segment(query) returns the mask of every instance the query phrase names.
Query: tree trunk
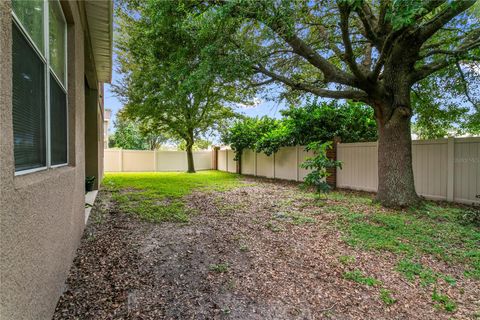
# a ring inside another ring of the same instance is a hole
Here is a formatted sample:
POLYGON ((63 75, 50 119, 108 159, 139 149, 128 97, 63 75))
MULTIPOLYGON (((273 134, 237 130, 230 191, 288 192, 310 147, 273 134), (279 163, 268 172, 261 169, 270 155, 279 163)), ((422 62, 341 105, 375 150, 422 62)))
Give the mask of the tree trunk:
POLYGON ((377 119, 378 129, 378 189, 376 198, 383 206, 390 207, 406 207, 418 203, 420 200, 415 190, 412 163, 412 144, 410 126, 410 109, 403 107, 396 107, 390 119, 383 121, 377 119))
POLYGON ((194 163, 193 156, 192 147, 193 149, 193 144, 189 143, 188 142, 186 147, 187 157, 187 161, 188 167, 187 172, 190 173, 195 173, 194 163))

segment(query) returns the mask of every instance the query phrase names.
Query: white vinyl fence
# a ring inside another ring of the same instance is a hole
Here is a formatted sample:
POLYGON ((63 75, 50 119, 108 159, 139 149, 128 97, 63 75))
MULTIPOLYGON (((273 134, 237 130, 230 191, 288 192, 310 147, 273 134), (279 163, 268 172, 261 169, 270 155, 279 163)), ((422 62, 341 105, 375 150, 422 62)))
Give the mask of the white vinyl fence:
MULTIPOLYGON (((105 172, 148 172, 171 171, 187 171, 187 156, 185 151, 156 151, 134 150, 108 149, 104 149, 104 168, 105 172)), ((195 170, 207 170, 212 169, 212 151, 193 151, 195 170)))
MULTIPOLYGON (((431 140, 419 140, 412 143, 414 178, 417 193, 429 199, 452 201, 469 204, 480 204, 480 138, 454 138, 431 140)), ((337 159, 343 162, 343 170, 337 170, 337 187, 370 191, 376 191, 378 182, 377 149, 377 142, 370 143, 349 143, 337 145, 337 159)))
MULTIPOLYGON (((303 181, 308 171, 304 169, 300 168, 300 164, 304 161, 307 156, 313 155, 306 152, 301 145, 296 147, 283 147, 276 153, 270 156, 263 153, 256 153, 251 150, 244 150, 241 162, 241 174, 288 180, 303 181)), ((236 172, 236 161, 234 161, 235 153, 231 150, 218 150, 218 170, 223 171, 236 172)))
MULTIPOLYGON (((432 140, 414 140, 412 145, 414 178, 417 193, 428 199, 452 201, 469 204, 480 204, 480 138, 455 138, 432 140)), ((342 161, 342 170, 337 170, 336 187, 374 192, 377 191, 378 176, 377 155, 377 142, 367 143, 341 143, 337 145, 337 160, 342 161)), ((243 151, 241 169, 242 174, 298 181, 303 181, 308 171, 299 167, 306 157, 312 155, 305 151, 303 146, 281 148, 276 154, 269 156, 249 150, 243 151)), ((233 150, 219 150, 218 155, 218 170, 232 172, 236 171, 236 164, 233 150)))

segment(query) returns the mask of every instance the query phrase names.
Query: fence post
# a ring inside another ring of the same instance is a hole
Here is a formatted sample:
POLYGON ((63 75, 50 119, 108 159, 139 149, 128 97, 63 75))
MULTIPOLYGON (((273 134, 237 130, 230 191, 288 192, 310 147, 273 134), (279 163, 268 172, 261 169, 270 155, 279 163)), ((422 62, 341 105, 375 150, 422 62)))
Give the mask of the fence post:
POLYGON ((276 177, 275 166, 275 153, 272 154, 273 160, 273 179, 277 178, 276 177))
POLYGON ((454 160, 455 142, 454 137, 448 137, 447 142, 447 201, 453 201, 454 199, 454 160))
POLYGON ((121 172, 123 172, 123 149, 120 149, 119 154, 120 171, 121 172))
POLYGON ((212 169, 214 170, 218 170, 218 151, 220 148, 216 146, 212 148, 212 169))
POLYGON ((254 154, 254 176, 257 176, 257 154, 255 150, 252 150, 252 151, 254 154))
POLYGON ((228 172, 228 149, 225 149, 225 164, 226 170, 224 171, 228 172))
POLYGON ((299 169, 300 165, 299 160, 299 147, 300 146, 296 145, 296 181, 299 181, 299 169))
MULTIPOLYGON (((334 137, 333 140, 332 146, 331 148, 327 150, 327 157, 332 160, 337 160, 337 144, 341 141, 340 137, 334 137)), ((326 171, 330 174, 326 179, 327 182, 332 188, 336 188, 336 177, 337 169, 338 168, 334 167, 330 168, 326 171)))
POLYGON ((153 151, 154 167, 154 172, 157 172, 157 152, 155 148, 153 151))

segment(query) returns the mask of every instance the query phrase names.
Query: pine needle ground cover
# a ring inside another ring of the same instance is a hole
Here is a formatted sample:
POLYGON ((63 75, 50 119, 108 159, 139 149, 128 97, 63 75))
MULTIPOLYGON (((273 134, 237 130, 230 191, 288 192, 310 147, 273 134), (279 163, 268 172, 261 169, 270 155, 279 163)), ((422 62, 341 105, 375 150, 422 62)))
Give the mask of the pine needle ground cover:
POLYGON ((478 224, 478 208, 441 203, 427 202, 420 207, 403 210, 386 209, 374 203, 372 194, 347 191, 335 191, 322 198, 300 189, 297 183, 239 176, 233 174, 208 171, 195 174, 174 173, 108 174, 94 208, 80 248, 54 319, 95 318, 194 319, 475 319, 480 316, 480 281, 479 277, 480 231, 478 224))

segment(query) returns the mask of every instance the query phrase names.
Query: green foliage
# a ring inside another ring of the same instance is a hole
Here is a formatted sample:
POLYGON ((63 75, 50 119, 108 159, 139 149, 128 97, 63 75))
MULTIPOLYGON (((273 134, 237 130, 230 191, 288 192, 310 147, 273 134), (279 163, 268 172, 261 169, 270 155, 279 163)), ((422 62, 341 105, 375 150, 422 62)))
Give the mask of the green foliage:
MULTIPOLYGON (((194 143, 192 147, 192 150, 206 150, 213 144, 209 141, 204 139, 197 139, 194 143)), ((185 141, 181 141, 178 145, 178 149, 181 150, 186 150, 187 147, 185 141)))
MULTIPOLYGON (((205 65, 211 64, 217 73, 237 79, 237 88, 248 91, 251 97, 253 92, 272 96, 271 91, 281 92, 275 97, 296 103, 309 94, 323 96, 319 88, 342 90, 346 87, 342 81, 325 76, 325 70, 317 61, 323 59, 333 68, 345 70, 348 75, 341 75, 355 78, 361 87, 367 80, 373 85, 383 85, 385 80, 379 72, 378 79, 359 79, 351 61, 357 62, 359 70, 368 74, 377 64, 386 62, 373 57, 374 63, 368 65, 369 56, 368 43, 378 53, 384 45, 390 48, 399 45, 395 50, 386 50, 390 54, 396 54, 406 60, 408 51, 415 47, 419 54, 414 56, 416 70, 447 61, 445 69, 440 69, 414 87, 416 92, 411 95, 414 105, 416 128, 422 136, 436 137, 441 135, 440 130, 462 127, 466 130, 478 129, 479 87, 478 58, 480 48, 476 42, 466 48, 465 43, 472 43, 478 36, 480 11, 478 1, 469 8, 459 9, 461 1, 434 2, 413 0, 373 1, 348 0, 313 3, 306 1, 235 1, 204 2, 174 1, 172 12, 182 9, 182 14, 176 14, 174 18, 165 17, 163 25, 180 25, 183 31, 190 36, 194 35, 199 46, 203 46, 205 65), (435 20, 444 15, 449 16, 431 36, 426 38, 423 46, 418 45, 418 39, 413 36, 410 42, 390 41, 395 37, 402 37, 427 28, 435 20), (312 52, 319 54, 321 58, 309 59, 306 53, 310 51, 292 50, 289 40, 294 35, 312 52), (347 47, 342 29, 337 27, 346 11, 348 19, 346 31, 352 47, 351 53, 343 50, 347 47), (463 65, 464 78, 455 65, 458 60, 463 65), (269 79, 275 80, 278 85, 272 90, 269 79), (365 25, 372 27, 373 34, 366 32, 365 25), (468 101, 476 98, 478 102, 472 104, 468 101), (464 99, 469 90, 471 99, 464 99), (426 101, 420 104, 416 96, 426 101), (268 66, 266 73, 260 66, 268 66), (462 118, 471 118, 466 122, 461 122, 462 118), (428 119, 436 120, 431 125, 428 119), (467 111, 469 116, 463 117, 467 111)), ((176 30, 172 28, 167 47, 185 46, 176 30)), ((386 57, 388 61, 398 61, 397 57, 386 57)))
POLYGON ((149 127, 147 123, 140 124, 139 122, 131 120, 119 113, 115 122, 114 121, 115 128, 115 132, 109 136, 109 147, 114 148, 120 148, 130 150, 153 150, 158 149, 161 145, 169 140, 169 137, 162 132, 149 127))
POLYGON ((231 127, 223 133, 222 140, 224 143, 229 144, 236 154, 235 159, 238 160, 245 149, 250 149, 257 150, 257 142, 261 141, 262 137, 267 135, 279 126, 279 121, 265 116, 261 118, 252 118, 246 117, 233 123, 231 127))
POLYGON ((212 264, 209 266, 209 270, 215 272, 219 273, 223 273, 227 272, 229 268, 229 264, 227 263, 221 263, 219 264, 212 264))
POLYGON ((281 112, 285 120, 285 126, 289 128, 292 143, 299 145, 306 145, 312 142, 321 142, 332 141, 334 137, 339 137, 342 142, 365 142, 377 140, 377 128, 373 112, 373 110, 364 104, 347 101, 346 103, 341 104, 337 102, 325 103, 309 103, 300 108, 290 108, 281 112))
POLYGON ((383 289, 380 289, 380 299, 388 306, 392 305, 398 301, 396 299, 392 297, 391 292, 390 290, 381 288, 383 289))
POLYGON ((374 141, 377 139, 376 126, 372 110, 360 103, 347 102, 343 105, 336 103, 315 103, 308 103, 303 107, 293 107, 281 111, 283 118, 279 120, 272 119, 267 117, 257 118, 244 118, 235 122, 222 136, 223 142, 230 145, 235 152, 238 159, 244 149, 250 149, 270 155, 276 152, 282 147, 286 146, 303 145, 318 141, 322 142, 331 141, 334 137, 338 137, 344 142, 374 141))
POLYGON ((378 280, 372 277, 366 276, 360 271, 360 270, 356 269, 354 270, 345 272, 343 276, 344 276, 345 279, 369 286, 376 286, 381 284, 381 281, 378 280))
POLYGON ((455 311, 457 307, 455 302, 446 295, 439 293, 436 288, 435 288, 432 294, 432 299, 433 301, 438 303, 437 306, 442 308, 446 311, 449 312, 453 312, 455 311))
POLYGON ((112 198, 123 212, 134 214, 145 220, 153 222, 173 221, 174 222, 187 222, 189 219, 189 211, 182 200, 182 198, 197 189, 216 190, 226 190, 240 186, 238 175, 215 171, 202 171, 195 175, 183 173, 106 173, 103 182, 104 188, 112 193, 112 198))
POLYGON ((307 151, 314 151, 314 157, 309 157, 300 165, 302 168, 311 170, 304 179, 303 186, 308 187, 314 187, 318 193, 324 193, 330 191, 331 188, 326 181, 326 178, 331 175, 327 170, 331 168, 341 167, 341 162, 336 160, 329 159, 327 156, 327 149, 331 148, 331 142, 320 143, 318 142, 311 142, 306 148, 307 151))
MULTIPOLYGON (((480 134, 480 121, 478 109, 476 110, 468 100, 464 98, 464 88, 458 85, 459 80, 454 76, 457 71, 453 66, 441 72, 437 73, 437 77, 443 79, 427 79, 420 82, 413 87, 411 98, 412 98, 412 105, 415 115, 413 121, 412 130, 421 139, 434 139, 467 134, 480 134)), ((480 83, 480 75, 476 75, 471 71, 466 71, 469 78, 469 90, 478 91, 480 87, 474 83, 480 83)), ((476 104, 480 106, 477 100, 476 104)))

